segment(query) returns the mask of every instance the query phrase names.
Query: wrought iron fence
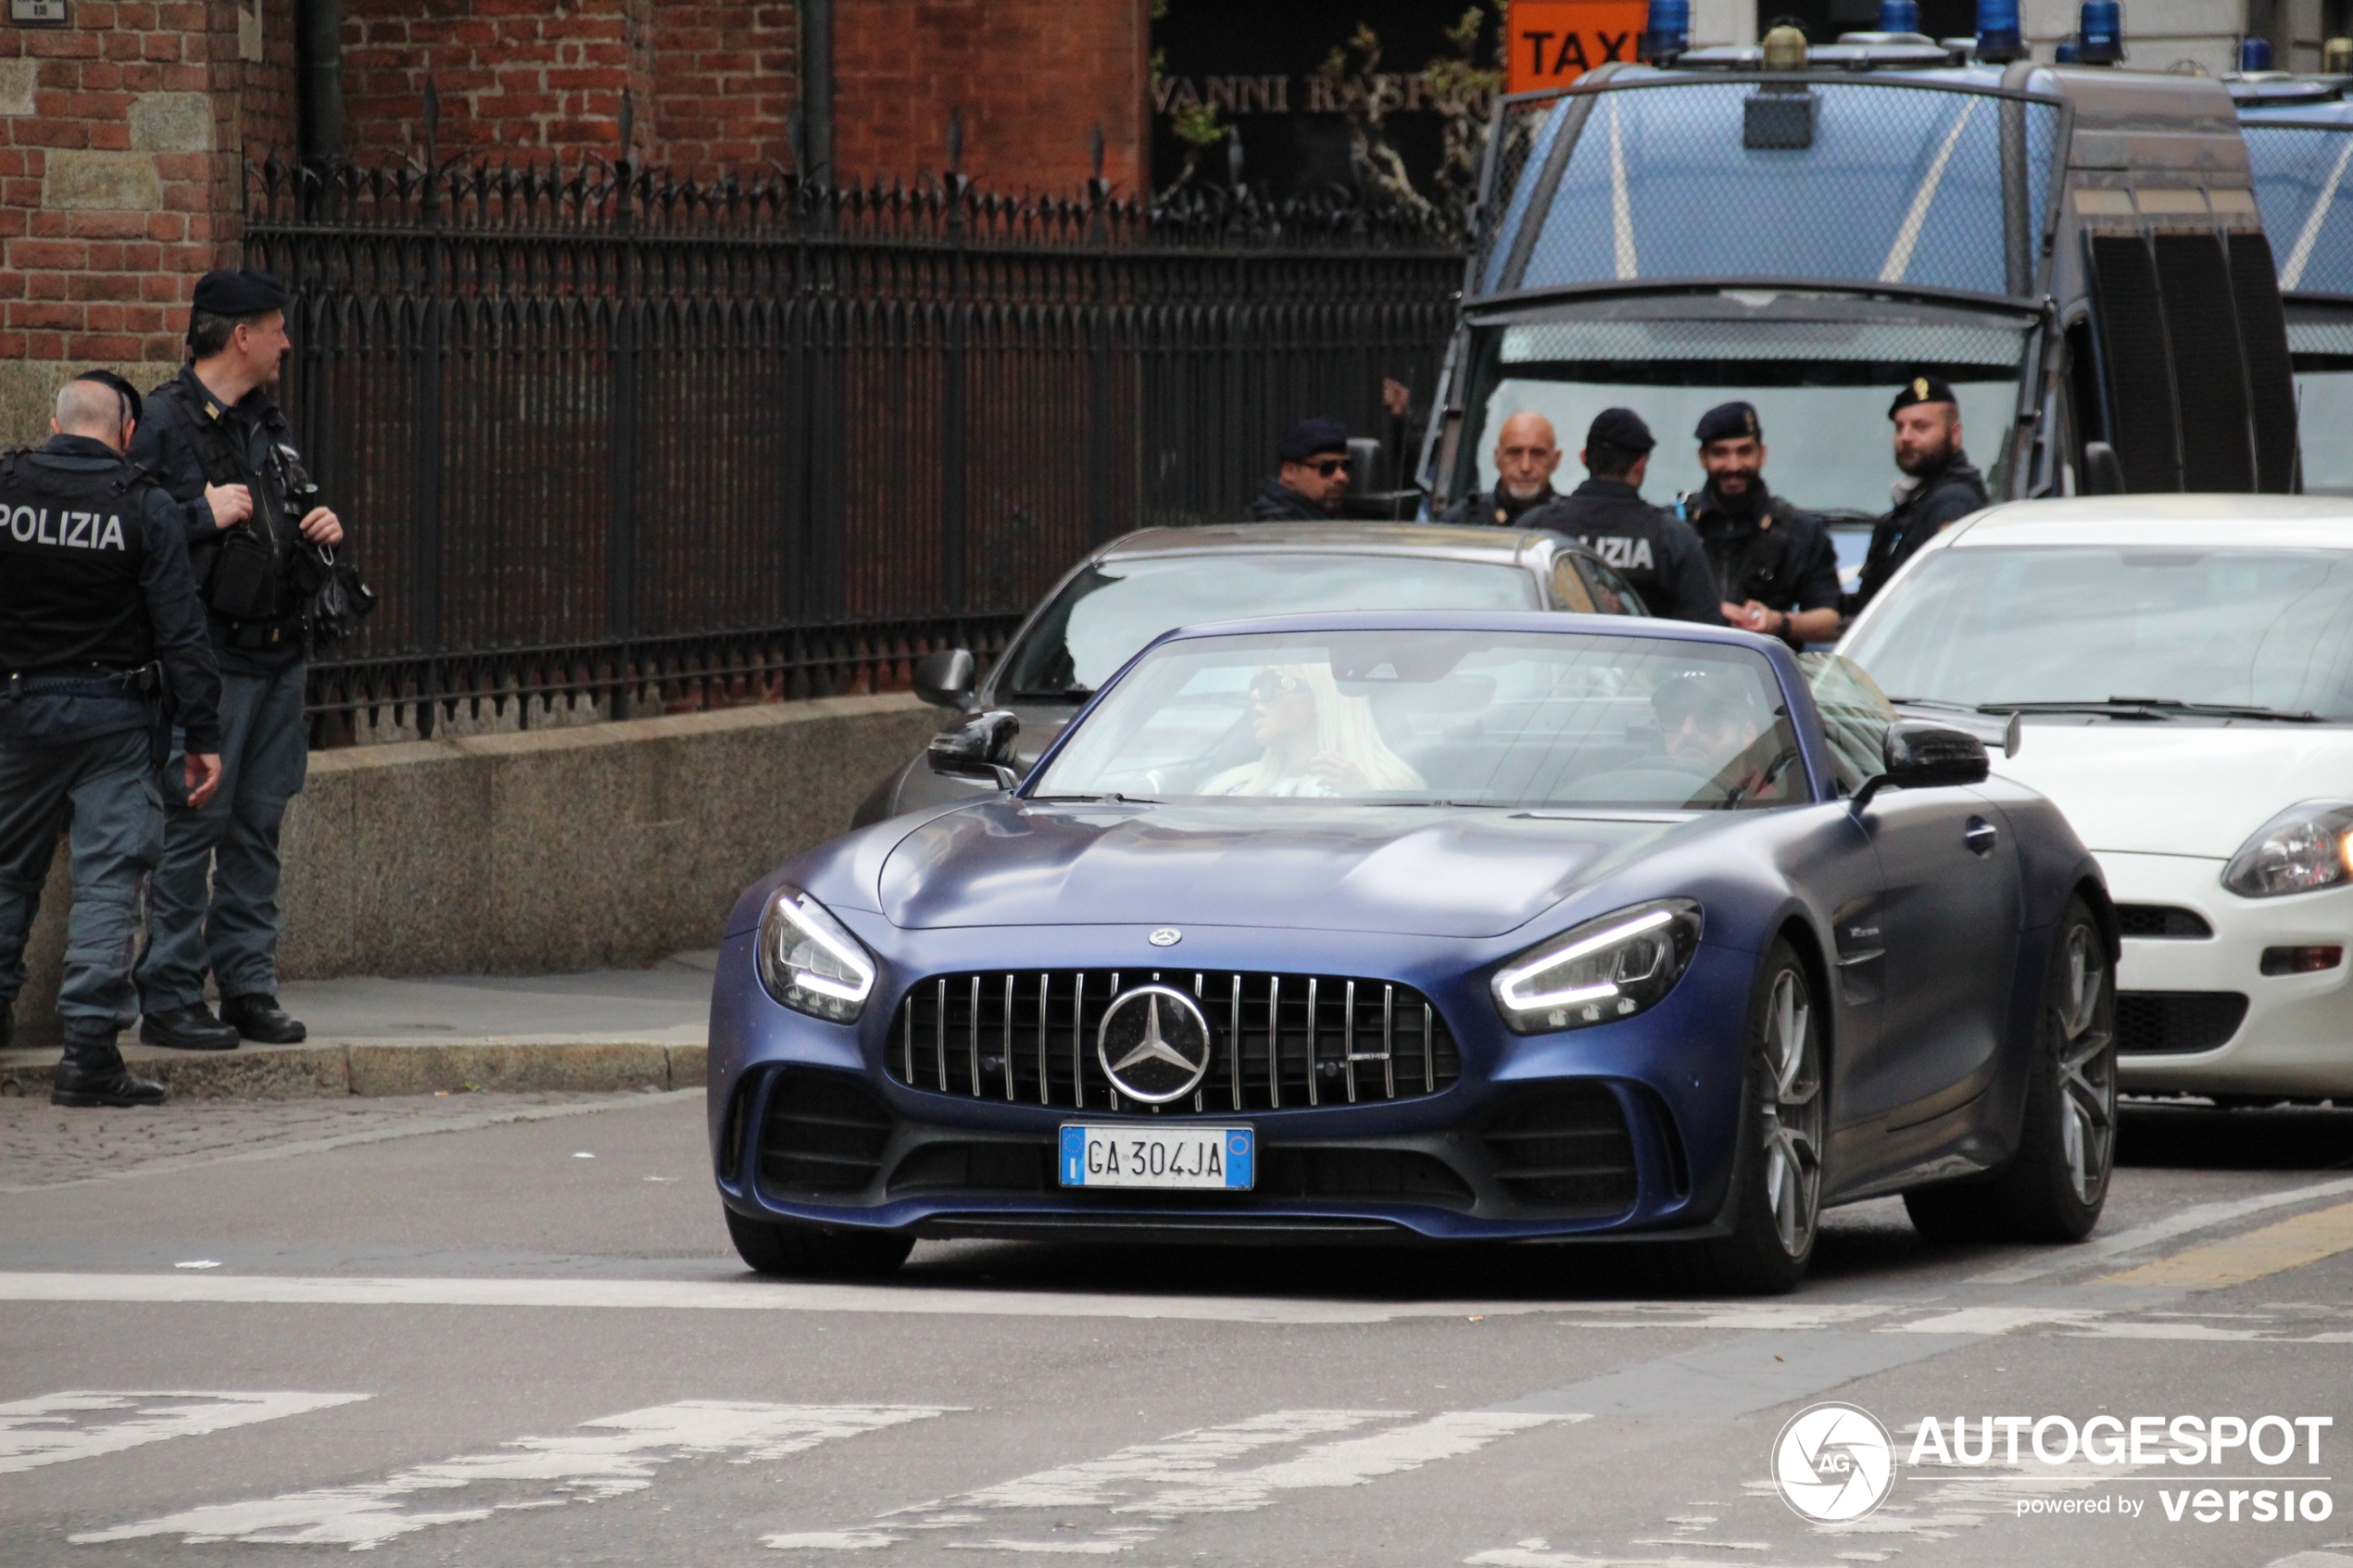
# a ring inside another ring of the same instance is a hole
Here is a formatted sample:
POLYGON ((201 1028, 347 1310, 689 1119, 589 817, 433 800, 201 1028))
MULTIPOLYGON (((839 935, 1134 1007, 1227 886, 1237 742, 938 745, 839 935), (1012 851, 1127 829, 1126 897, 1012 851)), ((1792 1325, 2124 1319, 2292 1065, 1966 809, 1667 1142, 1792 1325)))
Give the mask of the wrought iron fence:
POLYGON ((358 726, 428 734, 450 717, 494 708, 526 725, 582 700, 601 715, 904 685, 912 658, 939 646, 994 651, 1030 604, 1090 545, 1138 526, 1231 520, 1264 481, 1273 439, 1291 419, 1325 411, 1373 430, 1383 376, 1430 387, 1461 262, 1411 223, 1341 199, 1276 205, 1212 191, 1159 211, 1114 198, 1098 180, 1076 200, 995 197, 952 175, 923 188, 825 190, 790 177, 697 185, 627 169, 294 169, 271 162, 249 169, 248 259, 288 282, 296 349, 283 394, 302 444, 384 601, 357 645, 315 668, 312 698, 322 741, 358 726))

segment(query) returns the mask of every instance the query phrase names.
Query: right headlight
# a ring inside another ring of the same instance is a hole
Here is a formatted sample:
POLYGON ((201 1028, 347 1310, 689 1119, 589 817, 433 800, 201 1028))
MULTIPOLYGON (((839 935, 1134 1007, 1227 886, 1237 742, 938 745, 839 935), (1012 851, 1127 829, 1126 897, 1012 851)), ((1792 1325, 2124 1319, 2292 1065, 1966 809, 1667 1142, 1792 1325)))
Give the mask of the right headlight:
POLYGON ((1642 1011, 1665 997, 1685 971, 1701 935, 1701 907, 1691 899, 1670 898, 1629 907, 1582 923, 1516 957, 1496 972, 1491 989, 1506 1025, 1517 1034, 1549 1033, 1613 1022, 1642 1011))
POLYGON ((2289 809, 2259 829, 2229 863, 2221 878, 2226 888, 2247 897, 2267 897, 2317 890, 2353 882, 2353 801, 2308 801, 2289 809))
POLYGON ((762 916, 757 941, 758 972, 764 986, 777 1002, 797 1010, 839 1023, 857 1020, 876 979, 876 964, 862 944, 816 899, 796 886, 778 885, 762 916))

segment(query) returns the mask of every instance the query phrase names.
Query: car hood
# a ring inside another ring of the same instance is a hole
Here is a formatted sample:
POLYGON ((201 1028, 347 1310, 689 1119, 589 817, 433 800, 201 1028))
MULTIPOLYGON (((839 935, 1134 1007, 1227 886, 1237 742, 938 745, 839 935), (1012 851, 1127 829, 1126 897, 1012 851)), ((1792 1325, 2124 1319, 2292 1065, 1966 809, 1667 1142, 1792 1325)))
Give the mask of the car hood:
POLYGON ((1222 804, 1205 807, 1036 804, 998 798, 931 819, 897 844, 881 867, 877 890, 882 912, 900 927, 1152 923, 1306 928, 1472 938, 1500 935, 1524 924, 1577 890, 1671 840, 1712 831, 1708 819, 1541 816, 1491 809, 1222 804))
POLYGON ((2097 721, 2083 725, 2027 723, 2017 757, 1994 757, 1994 771, 2040 791, 2058 805, 2086 847, 2095 851, 2168 854, 2229 859, 2265 822, 2303 799, 2353 797, 2353 729, 2271 723, 2124 722, 2097 721))

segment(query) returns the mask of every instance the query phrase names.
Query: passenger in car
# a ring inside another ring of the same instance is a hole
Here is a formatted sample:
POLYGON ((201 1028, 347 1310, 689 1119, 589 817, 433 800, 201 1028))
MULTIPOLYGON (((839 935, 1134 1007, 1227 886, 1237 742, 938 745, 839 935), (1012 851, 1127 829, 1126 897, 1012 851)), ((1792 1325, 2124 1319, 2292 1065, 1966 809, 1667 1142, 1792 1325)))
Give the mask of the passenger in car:
POLYGON ((1365 699, 1340 694, 1326 664, 1302 664, 1262 668, 1251 684, 1249 709, 1253 738, 1265 748, 1261 759, 1217 773, 1200 791, 1206 796, 1342 797, 1374 792, 1425 789, 1422 777, 1393 752, 1380 735, 1365 699))
POLYGON ((1667 758, 1710 778, 1710 789, 1693 797, 1694 805, 1779 798, 1786 794, 1794 759, 1784 735, 1753 707, 1747 694, 1705 674, 1682 675, 1661 684, 1650 696, 1667 758))

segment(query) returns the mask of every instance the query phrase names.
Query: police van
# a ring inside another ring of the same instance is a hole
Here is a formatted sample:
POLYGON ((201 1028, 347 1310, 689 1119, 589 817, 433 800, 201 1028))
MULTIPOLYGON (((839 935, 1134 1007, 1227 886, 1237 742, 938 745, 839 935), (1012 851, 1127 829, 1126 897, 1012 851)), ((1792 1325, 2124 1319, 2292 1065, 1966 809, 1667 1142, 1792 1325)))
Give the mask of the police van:
POLYGON ((2345 101, 2346 78, 2253 73, 2227 82, 2238 107, 2262 218, 2274 245, 2299 411, 2302 481, 2307 492, 2353 495, 2353 104, 2345 101))
POLYGON ((1492 122, 1477 240, 1422 465, 1435 505, 1491 483, 1492 429, 1518 408, 1545 413, 1572 449, 1600 408, 1633 407, 1661 436, 1652 488, 1695 488, 1702 476, 1678 448, 1705 408, 1739 397, 1757 406, 1770 452, 1767 480, 1798 505, 1858 518, 1885 510, 1894 470, 1885 410, 1896 387, 1927 372, 1957 387, 1967 447, 1994 498, 2124 491, 2291 492, 2297 487, 2295 392, 2277 277, 2233 99, 2218 80, 2089 68, 1994 62, 2002 51, 1894 31, 1852 35, 1835 45, 1690 49, 1654 32, 1651 54, 1671 65, 1606 65, 1568 88, 1504 98, 1492 122))

